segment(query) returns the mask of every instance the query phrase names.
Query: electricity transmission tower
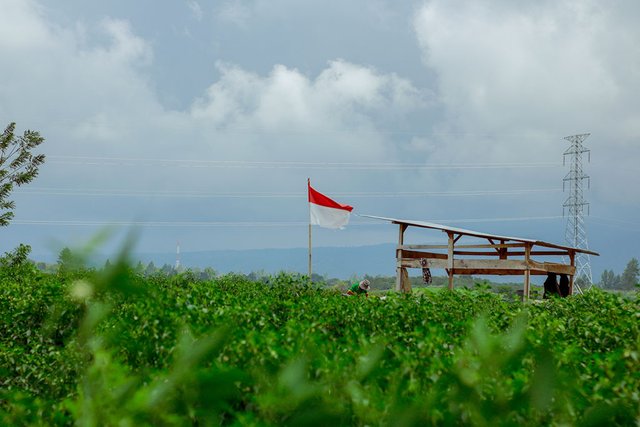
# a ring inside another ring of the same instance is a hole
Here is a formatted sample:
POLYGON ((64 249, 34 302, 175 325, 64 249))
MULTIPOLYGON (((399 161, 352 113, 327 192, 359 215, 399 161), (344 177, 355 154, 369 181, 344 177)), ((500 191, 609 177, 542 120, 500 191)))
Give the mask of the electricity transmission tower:
MULTIPOLYGON (((570 142, 570 147, 563 153, 563 165, 566 165, 567 156, 569 156, 570 170, 563 180, 563 191, 569 186, 569 195, 563 205, 563 217, 565 213, 565 209, 568 210, 565 234, 565 238, 568 245, 580 249, 588 249, 588 243, 584 217, 589 214, 589 203, 584 199, 583 182, 587 181, 588 188, 590 188, 590 177, 583 172, 583 154, 587 152, 590 163, 590 150, 586 149, 582 143, 591 134, 587 133, 564 137, 564 139, 570 142)), ((577 253, 575 261, 576 269, 574 287, 581 294, 583 289, 589 289, 593 282, 589 254, 577 253)))

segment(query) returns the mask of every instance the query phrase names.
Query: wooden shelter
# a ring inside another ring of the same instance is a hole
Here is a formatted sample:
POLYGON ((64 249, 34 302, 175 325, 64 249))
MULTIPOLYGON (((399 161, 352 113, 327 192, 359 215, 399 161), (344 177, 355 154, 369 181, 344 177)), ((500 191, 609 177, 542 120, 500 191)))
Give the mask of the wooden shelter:
POLYGON ((375 216, 363 215, 361 216, 388 221, 399 226, 398 244, 396 250, 396 291, 411 292, 411 286, 407 272, 407 268, 441 268, 446 270, 449 280, 449 289, 453 289, 453 275, 524 275, 524 299, 528 299, 530 292, 530 275, 545 275, 549 273, 564 274, 569 277, 569 294, 573 294, 574 275, 576 271, 575 262, 576 252, 599 256, 596 252, 524 238, 500 236, 432 223, 375 216), (447 234, 448 240, 447 245, 404 245, 404 233, 410 227, 414 227, 439 230, 447 234), (539 261, 543 257, 566 257, 571 263, 539 261), (486 239, 487 243, 464 243, 461 238, 486 239))

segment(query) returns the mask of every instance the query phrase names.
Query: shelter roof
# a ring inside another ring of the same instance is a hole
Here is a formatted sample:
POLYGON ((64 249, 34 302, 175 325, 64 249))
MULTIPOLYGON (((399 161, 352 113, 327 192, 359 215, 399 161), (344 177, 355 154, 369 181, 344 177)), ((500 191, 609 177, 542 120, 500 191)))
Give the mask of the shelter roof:
POLYGON ((360 215, 358 216, 387 221, 397 224, 403 224, 411 226, 440 230, 445 232, 449 232, 457 234, 489 239, 505 241, 511 241, 525 243, 529 243, 540 246, 584 253, 599 256, 599 254, 589 250, 560 245, 555 244, 533 239, 516 237, 512 237, 490 234, 481 232, 428 222, 393 218, 368 215, 360 215))

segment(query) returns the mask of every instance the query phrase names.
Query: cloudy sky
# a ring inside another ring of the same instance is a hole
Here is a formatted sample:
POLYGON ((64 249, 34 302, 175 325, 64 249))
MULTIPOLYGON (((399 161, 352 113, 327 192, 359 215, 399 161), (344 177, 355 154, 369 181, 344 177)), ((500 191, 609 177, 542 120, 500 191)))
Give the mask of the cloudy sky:
MULTIPOLYGON (((594 269, 622 268, 632 256, 640 257, 640 181, 637 165, 640 160, 640 31, 638 1, 555 0, 531 2, 493 1, 289 0, 172 1, 0 0, 0 125, 16 122, 19 131, 37 129, 47 139, 41 150, 48 156, 38 179, 14 192, 17 208, 14 224, 2 230, 1 251, 9 250, 22 241, 41 254, 63 245, 79 245, 107 225, 122 232, 137 223, 139 251, 171 252, 179 240, 183 251, 307 246, 306 178, 320 191, 354 207, 357 213, 439 222, 482 231, 564 243, 562 180, 569 170, 562 162, 568 135, 591 133, 585 143, 592 155, 584 171, 590 175, 588 231, 590 246, 604 256, 593 260, 594 269)), ((345 231, 314 230, 314 246, 350 246, 395 242, 397 229, 354 216, 345 231)), ((428 232, 415 237, 416 241, 436 241, 442 237, 428 232)))

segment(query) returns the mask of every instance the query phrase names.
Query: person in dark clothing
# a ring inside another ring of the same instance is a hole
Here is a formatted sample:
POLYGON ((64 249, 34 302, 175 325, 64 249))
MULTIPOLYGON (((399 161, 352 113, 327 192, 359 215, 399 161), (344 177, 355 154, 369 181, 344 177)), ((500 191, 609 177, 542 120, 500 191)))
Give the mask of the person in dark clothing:
POLYGON ((568 276, 565 274, 561 274, 559 280, 559 288, 560 296, 564 298, 565 297, 569 296, 570 289, 569 280, 568 276))
POLYGON ((547 299, 552 295, 559 295, 560 293, 556 275, 555 273, 548 273, 547 278, 542 286, 544 286, 543 299, 547 299))

